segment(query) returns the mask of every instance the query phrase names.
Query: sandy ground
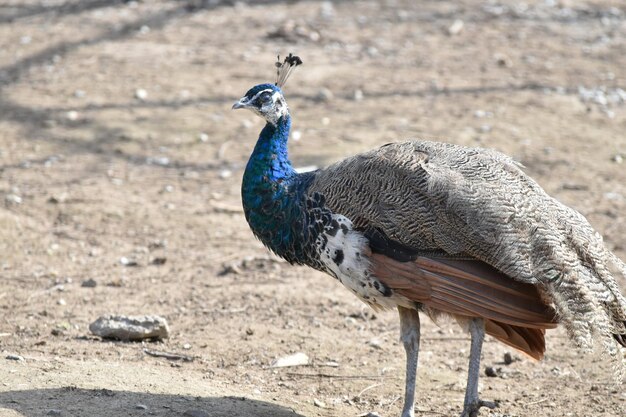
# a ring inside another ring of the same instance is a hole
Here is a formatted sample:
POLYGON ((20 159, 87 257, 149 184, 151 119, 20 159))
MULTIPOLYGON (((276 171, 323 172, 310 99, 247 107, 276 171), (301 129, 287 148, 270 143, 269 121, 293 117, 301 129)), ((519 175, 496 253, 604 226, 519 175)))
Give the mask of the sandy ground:
MULTIPOLYGON (((626 20, 626 5, 619 0, 471 1, 202 1, 4 0, 0 6, 0 404, 0 416, 182 416, 185 412, 215 416, 356 416, 372 410, 386 417, 399 415, 403 385, 404 352, 398 340, 399 324, 395 313, 373 313, 329 277, 276 260, 251 235, 240 207, 240 177, 263 122, 250 113, 231 113, 231 104, 256 83, 274 80, 274 55, 294 51, 306 61, 285 88, 298 138, 290 143, 295 166, 322 165, 387 142, 420 137, 494 148, 514 156, 553 196, 583 212, 621 258, 626 259, 626 20), (170 323, 172 337, 164 342, 132 343, 104 341, 89 334, 89 323, 104 313, 163 315, 170 323), (302 351, 310 357, 310 366, 275 369, 269 366, 276 358, 302 351), (193 360, 185 362, 147 356, 143 348, 189 355, 193 360), (135 261, 137 266, 122 266, 122 257, 135 261), (97 282, 95 287, 81 286, 88 278, 97 282), (4 359, 17 354, 24 360, 4 359)), ((561 329, 548 334, 548 354, 540 364, 521 357, 508 366, 501 362, 508 349, 488 338, 482 364, 498 369, 498 376, 480 380, 483 398, 500 402, 498 410, 481 412, 485 416, 626 416, 625 387, 611 384, 611 368, 599 358, 583 356, 572 347, 561 329)), ((458 416, 462 407, 469 339, 452 323, 438 327, 428 321, 424 326, 417 392, 416 416, 458 416)))

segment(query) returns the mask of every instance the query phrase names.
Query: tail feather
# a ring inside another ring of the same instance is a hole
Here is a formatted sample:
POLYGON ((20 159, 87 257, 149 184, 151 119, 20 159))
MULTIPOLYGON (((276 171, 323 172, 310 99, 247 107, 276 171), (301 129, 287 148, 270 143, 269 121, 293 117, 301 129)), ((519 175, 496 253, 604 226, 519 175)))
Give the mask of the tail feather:
POLYGON ((609 266, 613 263, 622 274, 626 277, 626 265, 605 246, 601 236, 592 230, 586 221, 580 220, 579 227, 568 229, 567 237, 558 248, 553 246, 554 257, 542 260, 544 270, 550 269, 559 273, 545 287, 548 298, 554 303, 560 319, 577 345, 585 351, 593 351, 596 341, 600 344, 607 358, 611 361, 617 380, 623 380, 626 369, 626 361, 620 351, 620 346, 626 347, 626 301, 609 266))
POLYGON ((541 360, 545 352, 545 330, 543 329, 521 327, 517 326, 490 320, 485 320, 485 329, 486 333, 492 336, 501 342, 522 352, 537 360, 541 360))
POLYGON ((618 342, 621 346, 626 347, 626 334, 613 334, 614 339, 618 342))

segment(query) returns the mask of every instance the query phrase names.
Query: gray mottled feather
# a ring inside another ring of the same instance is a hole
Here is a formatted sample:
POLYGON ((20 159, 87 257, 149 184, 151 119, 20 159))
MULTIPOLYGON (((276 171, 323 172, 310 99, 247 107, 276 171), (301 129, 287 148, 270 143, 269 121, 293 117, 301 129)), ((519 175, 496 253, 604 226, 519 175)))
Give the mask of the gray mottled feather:
POLYGON ((554 303, 562 321, 577 344, 586 349, 592 348, 594 334, 605 336, 602 340, 606 352, 616 358, 617 346, 611 337, 611 333, 625 333, 626 301, 621 294, 609 267, 613 263, 625 273, 625 265, 606 248, 601 237, 581 214, 552 198, 510 158, 496 151, 423 141, 390 144, 347 159, 318 172, 309 191, 324 194, 329 208, 350 218, 357 228, 375 227, 384 231, 388 237, 414 249, 423 251, 442 250, 450 254, 468 256, 484 261, 517 280, 537 285, 548 302, 554 303))

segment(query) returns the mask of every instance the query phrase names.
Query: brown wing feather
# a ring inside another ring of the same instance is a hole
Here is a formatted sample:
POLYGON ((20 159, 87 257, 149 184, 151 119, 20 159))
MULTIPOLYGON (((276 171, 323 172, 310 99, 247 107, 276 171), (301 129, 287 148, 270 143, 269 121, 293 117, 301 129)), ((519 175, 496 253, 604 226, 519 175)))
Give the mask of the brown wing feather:
POLYGON ((556 327, 558 321, 554 310, 543 301, 536 287, 530 284, 518 282, 480 261, 451 260, 447 259, 436 260, 425 257, 419 257, 413 262, 400 262, 381 254, 373 253, 371 257, 373 274, 395 292, 432 309, 463 317, 480 317, 485 319, 487 333, 501 341, 524 352, 537 359, 541 358, 545 349, 544 330, 556 327))
POLYGON ((506 324, 489 320, 485 320, 485 332, 503 343, 521 351, 533 358, 540 361, 543 357, 545 352, 545 329, 528 328, 506 324))

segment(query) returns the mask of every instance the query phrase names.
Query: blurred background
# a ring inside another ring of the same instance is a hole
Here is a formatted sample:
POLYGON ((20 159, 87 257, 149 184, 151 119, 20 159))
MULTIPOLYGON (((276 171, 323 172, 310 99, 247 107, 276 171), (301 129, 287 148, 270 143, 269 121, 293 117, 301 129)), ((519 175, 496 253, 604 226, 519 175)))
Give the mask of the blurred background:
MULTIPOLYGON (((255 84, 274 81, 276 54, 297 53, 303 60, 284 90, 293 118, 290 154, 295 167, 321 166, 390 141, 423 138, 498 149, 516 158, 552 196, 584 213, 620 258, 626 259, 626 3, 618 0, 297 1, 141 0, 4 0, 0 5, 0 381, 0 416, 78 415, 241 416, 354 416, 374 410, 384 416, 400 415, 405 355, 397 340, 399 328, 395 313, 373 313, 329 277, 307 269, 292 267, 269 255, 247 228, 238 194, 243 169, 263 123, 252 112, 230 112, 231 104, 255 84), (170 322, 170 339, 148 344, 104 341, 89 334, 89 323, 106 313, 163 315, 170 322), (277 359, 296 353, 305 353, 307 366, 271 368, 277 359), (187 359, 175 361, 145 355, 143 348, 182 353, 187 359)), ((481 415, 626 416, 626 393, 610 384, 611 370, 599 360, 579 357, 561 330, 550 332, 547 359, 537 364, 513 352, 514 363, 501 362, 508 348, 488 340, 483 361, 495 377, 481 379, 483 397, 500 401, 501 408, 481 415)), ((425 324, 418 381, 418 415, 458 415, 461 407, 469 339, 452 325, 441 327, 425 324)))

